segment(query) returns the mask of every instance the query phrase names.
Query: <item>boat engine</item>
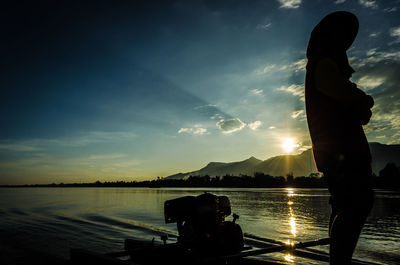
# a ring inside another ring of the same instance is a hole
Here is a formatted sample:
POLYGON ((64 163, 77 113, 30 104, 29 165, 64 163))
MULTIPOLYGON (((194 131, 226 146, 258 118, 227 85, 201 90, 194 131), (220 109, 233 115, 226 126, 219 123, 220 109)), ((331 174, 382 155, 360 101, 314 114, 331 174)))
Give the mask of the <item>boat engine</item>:
POLYGON ((231 206, 228 196, 217 196, 209 193, 205 193, 198 196, 188 196, 166 201, 164 207, 165 223, 177 223, 178 233, 179 233, 178 242, 185 247, 194 251, 204 252, 213 255, 218 255, 231 254, 240 252, 244 244, 243 234, 239 225, 235 223, 238 216, 233 213, 233 221, 225 221, 225 218, 231 214, 231 206))

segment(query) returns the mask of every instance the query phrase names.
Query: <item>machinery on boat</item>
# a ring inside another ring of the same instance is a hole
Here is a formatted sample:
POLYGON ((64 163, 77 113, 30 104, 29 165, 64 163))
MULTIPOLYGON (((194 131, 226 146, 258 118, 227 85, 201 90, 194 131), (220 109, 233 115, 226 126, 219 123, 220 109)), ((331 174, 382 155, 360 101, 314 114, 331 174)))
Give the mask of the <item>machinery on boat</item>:
POLYGON ((178 242, 185 248, 190 249, 195 252, 206 253, 210 255, 223 255, 237 253, 241 251, 244 245, 243 232, 239 225, 235 223, 236 219, 240 216, 233 214, 233 221, 227 221, 224 219, 231 214, 231 206, 228 196, 217 196, 209 193, 205 193, 196 197, 192 196, 188 196, 166 201, 164 207, 165 223, 176 223, 179 235, 178 242))
MULTIPOLYGON (((113 265, 119 264, 132 265, 179 264, 210 265, 244 264, 249 265, 286 264, 281 262, 256 258, 252 258, 262 254, 284 251, 305 258, 320 261, 329 261, 329 256, 324 252, 308 248, 315 246, 329 244, 329 239, 324 239, 294 244, 287 244, 277 241, 260 237, 242 232, 241 228, 235 221, 240 217, 234 213, 232 222, 225 220, 231 213, 231 206, 228 196, 217 196, 210 193, 206 193, 196 196, 187 196, 165 201, 164 206, 165 223, 176 223, 178 232, 177 240, 172 243, 167 243, 168 234, 161 236, 161 241, 146 241, 134 239, 125 239, 125 251, 102 254, 80 249, 71 249, 71 263, 76 265, 80 264, 113 265)), ((356 261, 352 264, 371 264, 356 261)))

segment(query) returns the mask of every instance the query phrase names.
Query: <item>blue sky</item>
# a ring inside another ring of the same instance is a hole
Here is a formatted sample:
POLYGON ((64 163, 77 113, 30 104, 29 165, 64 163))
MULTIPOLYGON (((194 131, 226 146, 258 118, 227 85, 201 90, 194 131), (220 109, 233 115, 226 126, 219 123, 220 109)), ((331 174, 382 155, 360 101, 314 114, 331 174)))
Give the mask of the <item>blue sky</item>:
POLYGON ((357 15, 360 22, 360 29, 356 40, 348 52, 351 64, 356 71, 352 79, 362 89, 373 96, 376 102, 370 124, 365 127, 369 141, 393 144, 400 144, 400 28, 400 1, 333 1, 316 1, 294 0, 256 1, 141 1, 125 2, 101 1, 81 3, 61 2, 38 5, 34 3, 2 9, 0 29, 4 40, 1 44, 0 153, 0 184, 78 182, 116 180, 141 180, 199 169, 211 161, 238 161, 253 156, 264 159, 285 153, 282 144, 287 137, 293 139, 296 147, 291 153, 298 153, 310 147, 310 143, 304 110, 305 51, 311 29, 328 13, 339 10, 347 10, 357 15))

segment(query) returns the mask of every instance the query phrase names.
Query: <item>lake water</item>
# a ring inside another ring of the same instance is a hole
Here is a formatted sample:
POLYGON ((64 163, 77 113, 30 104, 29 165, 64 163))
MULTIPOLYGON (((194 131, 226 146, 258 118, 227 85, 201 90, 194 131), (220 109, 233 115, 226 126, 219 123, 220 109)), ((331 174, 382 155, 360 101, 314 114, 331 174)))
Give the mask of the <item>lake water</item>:
MULTIPOLYGON (((285 242, 307 241, 327 237, 327 229, 330 210, 328 203, 329 194, 326 189, 237 189, 162 188, 158 189, 138 188, 1 188, 0 193, 0 264, 15 264, 38 263, 60 258, 65 259, 69 258, 69 249, 78 247, 101 252, 119 251, 123 249, 124 238, 136 238, 151 239, 167 232, 176 233, 176 224, 164 224, 163 201, 187 195, 196 195, 209 191, 217 195, 225 195, 230 198, 233 212, 241 216, 238 221, 245 232, 285 242)), ((382 264, 400 264, 400 192, 377 191, 374 208, 363 230, 355 255, 356 259, 382 264)), ((320 264, 322 263, 278 253, 269 255, 268 257, 296 264, 320 264)), ((320 247, 319 250, 327 250, 327 247, 320 247)))

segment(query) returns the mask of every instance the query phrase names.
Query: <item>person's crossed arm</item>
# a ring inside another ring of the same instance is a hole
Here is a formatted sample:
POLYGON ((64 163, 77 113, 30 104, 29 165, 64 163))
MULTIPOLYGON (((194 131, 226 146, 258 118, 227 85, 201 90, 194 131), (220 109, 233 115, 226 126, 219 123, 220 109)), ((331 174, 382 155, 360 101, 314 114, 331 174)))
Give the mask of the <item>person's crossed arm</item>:
POLYGON ((366 125, 369 121, 372 114, 371 109, 375 103, 371 96, 366 94, 353 83, 343 76, 335 62, 328 58, 322 58, 318 63, 316 67, 315 80, 315 84, 318 90, 331 98, 337 102, 355 111, 359 118, 362 125, 366 125))

